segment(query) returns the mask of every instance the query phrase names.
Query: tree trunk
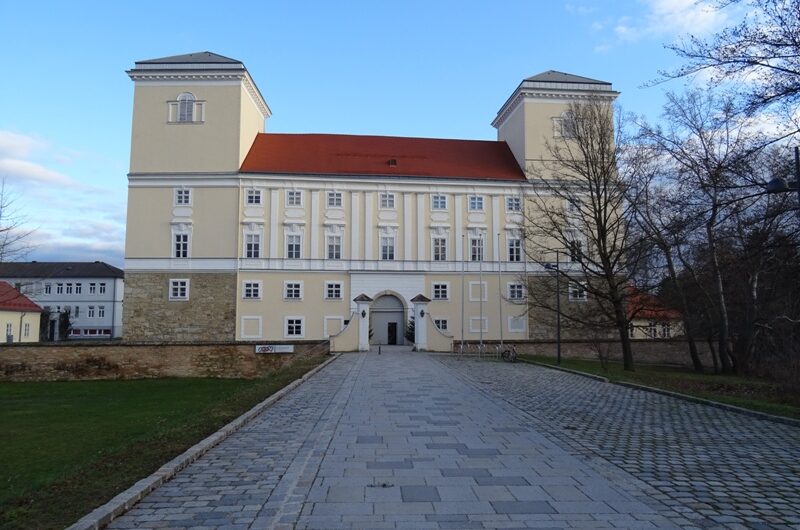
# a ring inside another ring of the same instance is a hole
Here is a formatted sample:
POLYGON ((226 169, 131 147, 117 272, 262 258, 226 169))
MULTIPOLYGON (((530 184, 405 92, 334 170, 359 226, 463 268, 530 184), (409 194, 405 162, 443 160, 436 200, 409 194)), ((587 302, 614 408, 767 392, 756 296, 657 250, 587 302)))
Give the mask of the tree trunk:
POLYGON ((719 322, 719 335, 718 339, 719 355, 721 365, 723 373, 731 373, 733 369, 730 356, 729 345, 729 322, 724 291, 724 287, 714 233, 713 232, 713 225, 717 219, 715 213, 706 225, 706 231, 709 245, 709 249, 712 260, 712 275, 713 273, 717 298, 719 322))
POLYGON ((616 325, 621 339, 623 363, 624 370, 629 371, 635 371, 632 350, 627 321, 625 314, 625 309, 621 300, 615 298, 613 301, 616 325))
POLYGON ((708 336, 707 341, 709 349, 712 359, 714 373, 717 374, 719 373, 719 364, 716 352, 714 347, 714 343, 713 336, 708 336))
POLYGON ((684 330, 694 371, 701 373, 703 372, 703 366, 697 348, 690 322, 688 301, 684 291, 678 279, 673 259, 669 250, 662 248, 662 251, 665 255, 667 262, 669 275, 679 297, 681 307, 684 330))

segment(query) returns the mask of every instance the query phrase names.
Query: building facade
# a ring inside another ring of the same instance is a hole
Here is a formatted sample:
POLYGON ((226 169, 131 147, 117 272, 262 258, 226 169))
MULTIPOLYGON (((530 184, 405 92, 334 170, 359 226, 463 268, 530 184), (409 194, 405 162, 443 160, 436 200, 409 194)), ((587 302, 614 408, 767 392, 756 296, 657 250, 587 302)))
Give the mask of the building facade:
POLYGON ((41 308, 7 282, 0 281, 0 330, 3 334, 2 339, 3 343, 37 342, 39 338, 41 308))
POLYGON ((50 314, 49 328, 44 335, 48 340, 83 339, 108 339, 122 337, 124 274, 122 270, 102 262, 18 262, 0 263, 0 279, 11 284, 50 314), (60 336, 58 320, 65 313, 69 314, 71 326, 67 337, 60 336))
POLYGON ((545 139, 561 136, 568 102, 583 98, 615 99, 611 84, 556 72, 547 72, 522 81, 492 122, 498 131, 498 141, 481 141, 344 135, 266 133, 264 125, 272 112, 242 62, 206 52, 138 62, 128 73, 135 84, 126 248, 125 337, 130 340, 270 340, 319 339, 339 335, 355 317, 360 294, 369 299, 369 335, 371 344, 406 344, 413 299, 419 295, 431 300, 426 307, 437 333, 452 340, 525 339, 534 334, 535 322, 526 311, 524 281, 549 272, 527 260, 518 229, 532 184, 527 175, 545 157, 545 139))

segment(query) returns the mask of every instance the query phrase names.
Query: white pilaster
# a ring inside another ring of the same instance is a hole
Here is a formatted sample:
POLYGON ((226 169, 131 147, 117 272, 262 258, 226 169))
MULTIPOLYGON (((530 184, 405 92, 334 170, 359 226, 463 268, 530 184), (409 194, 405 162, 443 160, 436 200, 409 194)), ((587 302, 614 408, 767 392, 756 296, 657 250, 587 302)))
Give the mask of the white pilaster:
POLYGON ((310 210, 311 208, 310 246, 310 256, 311 260, 319 258, 319 228, 320 230, 319 221, 319 190, 311 191, 310 210))
MULTIPOLYGON (((402 253, 400 257, 404 260, 413 260, 413 242, 412 237, 414 232, 412 229, 413 194, 409 193, 404 193, 403 198, 404 207, 403 228, 404 241, 402 253)), ((419 233, 421 227, 417 226, 417 233, 419 233)))
POLYGON ((359 253, 360 251, 359 215, 359 192, 351 192, 351 236, 350 240, 351 256, 352 261, 360 259, 359 253))
POLYGON ((426 301, 418 300, 413 302, 415 326, 414 328, 415 334, 414 342, 415 342, 415 351, 423 351, 427 350, 427 329, 429 321, 429 317, 427 309, 428 302, 426 301))
POLYGON ((492 224, 489 229, 487 236, 487 241, 492 243, 493 249, 493 261, 498 262, 500 259, 499 241, 497 240, 496 235, 500 230, 500 197, 495 194, 492 198, 492 224))
POLYGON ((454 221, 455 219, 454 239, 456 247, 455 250, 455 257, 456 261, 463 261, 463 255, 464 245, 462 236, 464 235, 463 220, 463 197, 460 195, 455 195, 454 200, 454 221))
POLYGON ((278 219, 279 197, 279 190, 273 189, 270 193, 270 202, 269 206, 270 210, 269 247, 269 253, 268 257, 273 259, 279 257, 278 250, 278 219))
POLYGON ((428 236, 427 224, 425 221, 424 194, 418 192, 417 197, 417 260, 425 260, 425 247, 428 236))
POLYGON ((375 231, 375 221, 373 211, 373 193, 369 192, 364 192, 364 223, 365 227, 364 232, 364 259, 369 260, 374 259, 372 244, 375 231))

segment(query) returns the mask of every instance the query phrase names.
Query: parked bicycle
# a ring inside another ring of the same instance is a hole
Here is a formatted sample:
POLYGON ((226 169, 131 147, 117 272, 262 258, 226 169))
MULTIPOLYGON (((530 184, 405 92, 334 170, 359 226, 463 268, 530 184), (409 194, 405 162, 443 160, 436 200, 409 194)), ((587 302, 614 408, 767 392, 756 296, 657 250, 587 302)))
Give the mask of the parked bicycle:
POLYGON ((501 355, 501 358, 505 361, 514 363, 517 359, 517 353, 516 349, 514 345, 511 345, 504 350, 501 355))

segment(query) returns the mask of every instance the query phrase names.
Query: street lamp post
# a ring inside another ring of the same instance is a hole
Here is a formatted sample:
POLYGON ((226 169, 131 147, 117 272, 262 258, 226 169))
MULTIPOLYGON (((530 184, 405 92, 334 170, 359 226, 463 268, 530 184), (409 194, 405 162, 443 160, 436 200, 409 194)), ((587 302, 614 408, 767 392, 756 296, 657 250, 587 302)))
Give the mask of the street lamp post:
POLYGON ((561 365, 561 321, 560 298, 561 293, 560 288, 560 254, 559 250, 556 250, 556 261, 555 265, 551 264, 544 265, 547 269, 554 270, 556 274, 556 309, 557 323, 556 336, 557 342, 557 364, 561 365))
POLYGON ((794 151, 795 165, 794 169, 795 177, 795 182, 788 182, 782 178, 778 177, 768 182, 766 189, 767 193, 781 193, 797 191, 798 197, 798 201, 800 204, 800 147, 795 146, 794 151))

